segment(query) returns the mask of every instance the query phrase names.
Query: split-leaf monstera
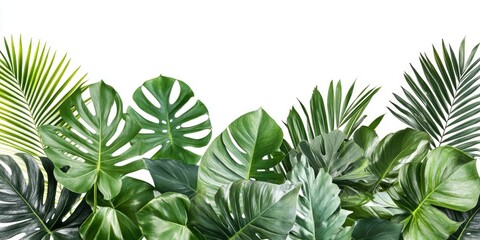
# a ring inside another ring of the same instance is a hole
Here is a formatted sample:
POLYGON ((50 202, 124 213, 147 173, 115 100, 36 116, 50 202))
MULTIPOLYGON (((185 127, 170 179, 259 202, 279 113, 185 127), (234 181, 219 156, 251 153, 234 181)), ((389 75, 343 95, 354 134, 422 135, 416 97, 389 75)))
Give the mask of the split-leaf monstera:
POLYGON ((143 128, 152 131, 151 133, 140 133, 132 142, 143 141, 142 153, 150 150, 157 146, 161 146, 159 150, 151 157, 152 159, 165 158, 173 159, 193 164, 199 161, 201 156, 190 151, 185 147, 194 147, 198 148, 206 146, 209 142, 211 137, 211 125, 208 116, 208 110, 202 102, 197 100, 193 106, 187 109, 181 108, 187 108, 186 104, 191 101, 194 94, 190 87, 182 81, 163 76, 158 77, 147 81, 134 92, 133 99, 140 109, 145 113, 156 119, 158 122, 153 122, 131 108, 128 109, 128 113, 135 117, 143 128), (173 95, 172 91, 175 84, 179 84, 179 90, 178 97, 172 101, 171 99, 173 95), (201 131, 209 131, 205 136, 196 137, 188 136, 192 134, 201 134, 201 131), (198 119, 203 120, 198 123, 190 124, 198 119), (148 99, 146 94, 153 96, 152 100, 148 99), (208 117, 205 121, 200 118, 204 116, 208 117))
POLYGON ((70 190, 80 193, 87 192, 93 187, 95 196, 98 189, 108 201, 119 193, 122 185, 121 177, 126 174, 140 169, 144 167, 143 161, 136 161, 120 166, 118 164, 139 154, 142 142, 140 141, 132 145, 122 153, 117 152, 134 138, 140 130, 140 125, 128 114, 123 113, 122 100, 116 91, 102 81, 88 86, 94 110, 92 112, 85 104, 80 91, 76 91, 60 108, 62 118, 67 123, 67 127, 46 126, 40 127, 40 133, 46 147, 45 152, 52 160, 55 165, 55 176, 57 180, 70 190), (72 107, 78 112, 78 119, 72 111, 72 107), (122 121, 124 122, 123 128, 119 128, 122 121), (119 135, 115 137, 116 131, 120 131, 119 135))
POLYGON ((271 169, 282 160, 283 154, 278 150, 282 142, 283 135, 281 129, 275 122, 263 109, 248 113, 240 117, 230 124, 228 128, 210 144, 203 157, 200 165, 197 191, 201 194, 206 196, 212 198, 220 187, 224 185, 240 179, 266 181, 280 183, 284 181, 283 176, 271 169))
POLYGON ((26 181, 20 168, 13 158, 0 154, 0 239, 9 239, 23 234, 24 239, 40 240, 40 239, 71 240, 81 239, 79 233, 79 227, 89 215, 91 211, 89 207, 84 200, 81 200, 81 195, 72 192, 65 188, 63 188, 56 203, 57 183, 53 175, 53 170, 54 166, 50 160, 46 158, 40 158, 46 173, 48 182, 46 192, 44 188, 45 185, 44 178, 36 161, 30 156, 26 154, 19 154, 18 157, 26 164, 28 181, 26 181))

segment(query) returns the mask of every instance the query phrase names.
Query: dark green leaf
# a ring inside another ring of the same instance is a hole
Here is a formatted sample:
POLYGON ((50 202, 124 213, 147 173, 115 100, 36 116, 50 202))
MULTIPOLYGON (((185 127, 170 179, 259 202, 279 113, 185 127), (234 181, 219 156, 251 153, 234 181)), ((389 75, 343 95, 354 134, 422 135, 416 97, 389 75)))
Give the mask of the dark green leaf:
POLYGON ((480 239, 480 202, 478 202, 476 207, 466 212, 452 211, 447 211, 447 215, 452 219, 458 222, 463 222, 459 228, 449 239, 460 239, 471 240, 480 239))
POLYGON ((161 193, 172 192, 180 193, 192 198, 196 193, 198 170, 198 166, 196 165, 185 164, 185 163, 173 160, 164 159, 154 160, 145 159, 145 162, 155 184, 155 188, 161 193))
POLYGON ((373 219, 362 219, 358 221, 354 229, 352 234, 353 240, 399 240, 401 235, 402 229, 402 224, 395 223, 381 219, 371 218, 373 219))
POLYGON ((94 240, 124 240, 122 239, 134 240, 141 239, 142 235, 139 227, 125 215, 121 212, 113 208, 107 207, 99 207, 97 211, 91 215, 82 225, 80 229, 80 233, 83 239, 94 240))
POLYGON ((193 147, 198 148, 206 146, 209 142, 211 137, 211 125, 208 116, 208 110, 201 101, 197 100, 193 106, 187 109, 187 103, 192 100, 194 94, 188 85, 181 81, 164 76, 161 76, 147 81, 135 91, 133 98, 136 104, 144 113, 137 112, 131 108, 128 109, 128 113, 138 120, 142 128, 152 131, 151 133, 141 133, 135 138, 133 142, 140 140, 143 141, 142 154, 158 146, 162 147, 150 158, 154 159, 165 158, 172 159, 194 164, 199 161, 200 156, 187 149, 186 147, 193 147), (172 101, 172 90, 175 84, 179 85, 179 93, 177 98, 172 101), (151 121, 142 116, 145 112, 147 114, 156 119, 156 123, 151 121), (207 130, 209 134, 204 134, 200 137, 193 137, 188 135, 200 133, 207 130), (146 94, 153 96, 154 100, 147 99, 146 94), (200 123, 191 124, 200 119, 200 123), (205 115, 207 118, 202 120, 205 115))
POLYGON ((45 184, 44 179, 39 167, 34 159, 30 156, 26 154, 18 154, 18 157, 26 164, 28 183, 18 165, 13 158, 0 154, 0 190, 0 239, 9 239, 17 235, 22 234, 24 239, 50 239, 67 240, 80 239, 78 228, 88 216, 91 212, 90 207, 82 200, 79 204, 80 199, 80 195, 63 188, 57 202, 56 203, 57 183, 53 175, 53 164, 48 158, 40 158, 46 173, 48 182, 46 192, 44 188, 45 184))

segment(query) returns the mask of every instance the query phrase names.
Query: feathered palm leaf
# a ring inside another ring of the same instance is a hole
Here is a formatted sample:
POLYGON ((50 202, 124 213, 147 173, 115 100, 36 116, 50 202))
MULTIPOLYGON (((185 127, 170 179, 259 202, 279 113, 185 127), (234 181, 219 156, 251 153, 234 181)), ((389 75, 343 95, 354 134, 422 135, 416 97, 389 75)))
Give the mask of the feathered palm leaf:
POLYGON ((4 39, 5 49, 0 51, 0 149, 29 153, 35 156, 44 156, 43 148, 37 128, 43 125, 62 125, 63 122, 59 114, 58 108, 76 89, 81 88, 85 81, 85 75, 76 77, 79 68, 70 68, 70 61, 65 54, 61 58, 45 44, 38 41, 35 45, 31 39, 27 46, 23 46, 21 36, 16 44, 12 36, 10 42, 4 39))
POLYGON ((480 94, 477 90, 480 86, 480 59, 475 55, 479 45, 476 45, 468 55, 465 52, 465 40, 462 40, 457 56, 449 44, 448 48, 442 40, 442 51, 438 52, 433 46, 433 62, 425 53, 420 55, 420 64, 423 72, 419 72, 412 65, 413 77, 406 73, 404 75, 410 90, 403 88, 404 98, 394 93, 397 102, 392 102, 394 108, 389 110, 399 119, 411 127, 426 132, 432 137, 431 146, 433 148, 444 145, 450 145, 474 156, 479 156, 480 130, 480 94))

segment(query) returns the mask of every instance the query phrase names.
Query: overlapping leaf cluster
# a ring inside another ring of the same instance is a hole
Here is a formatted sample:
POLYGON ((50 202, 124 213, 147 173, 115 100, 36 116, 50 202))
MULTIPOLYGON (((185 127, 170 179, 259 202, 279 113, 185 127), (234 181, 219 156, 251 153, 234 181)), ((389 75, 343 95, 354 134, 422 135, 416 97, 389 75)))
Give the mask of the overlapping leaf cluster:
MULTIPOLYGON (((15 127, 26 129, 14 136, 5 131, 0 139, 6 145, 31 154, 41 155, 42 170, 31 155, 23 154, 16 156, 26 165, 26 171, 21 169, 17 159, 0 154, 0 238, 22 237, 30 239, 328 239, 463 239, 479 237, 478 204, 480 181, 473 156, 476 150, 476 106, 469 103, 478 86, 476 47, 467 58, 463 41, 457 57, 443 45, 443 60, 434 49, 435 67, 425 55, 420 56, 424 77, 414 69, 417 84, 406 73, 406 79, 414 94, 404 90, 406 100, 395 94, 398 103, 393 113, 412 127, 379 138, 375 130, 382 120, 382 115, 367 125, 362 125, 367 106, 379 88, 364 88, 355 98, 353 84, 343 96, 341 83, 330 83, 325 100, 316 87, 308 108, 301 102, 302 117, 293 107, 285 123, 292 142, 285 140, 281 127, 262 109, 246 113, 234 121, 210 143, 211 127, 207 109, 201 101, 193 99, 193 91, 182 81, 162 76, 147 81, 134 92, 133 99, 135 104, 124 111, 122 100, 114 88, 101 81, 84 88, 82 77, 67 95, 36 96, 57 89, 49 85, 72 80, 52 77, 46 80, 33 73, 44 71, 43 63, 53 62, 29 47, 26 59, 19 50, 9 45, 0 66, 0 87, 7 87, 0 101, 17 100, 16 119, 31 113, 27 109, 41 109, 45 103, 54 103, 45 114, 51 122, 40 122, 34 117, 26 123, 20 122, 15 127), (153 184, 130 177, 137 172, 151 175, 153 184), (207 147, 203 155, 196 150, 207 147)), ((11 122, 2 123, 0 118, 0 129, 11 127, 11 122)), ((55 69, 64 69, 61 63, 55 69)))

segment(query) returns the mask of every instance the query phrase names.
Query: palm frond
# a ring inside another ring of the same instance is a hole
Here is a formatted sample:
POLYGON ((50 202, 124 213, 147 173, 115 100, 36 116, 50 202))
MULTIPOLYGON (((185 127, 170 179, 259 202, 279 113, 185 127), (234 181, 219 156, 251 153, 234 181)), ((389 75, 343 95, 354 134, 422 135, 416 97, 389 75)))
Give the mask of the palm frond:
POLYGON ((415 129, 427 132, 432 137, 431 148, 447 145, 455 147, 474 156, 479 156, 480 150, 477 146, 480 142, 480 93, 478 89, 480 85, 480 59, 476 55, 478 44, 467 55, 465 49, 465 40, 462 40, 457 56, 451 46, 446 44, 442 41, 441 52, 433 46, 433 61, 425 53, 420 55, 420 62, 421 72, 411 65, 413 74, 403 74, 410 89, 402 88, 403 97, 394 92, 396 101, 392 102, 393 107, 389 109, 398 119, 415 129))
POLYGON ((293 106, 290 111, 286 124, 290 137, 294 146, 297 146, 300 141, 305 140, 309 141, 322 134, 325 134, 337 129, 341 129, 346 134, 347 138, 358 128, 366 116, 363 113, 373 96, 378 92, 379 88, 372 88, 366 87, 352 99, 355 86, 355 82, 350 86, 345 96, 342 99, 342 86, 339 80, 334 88, 334 82, 331 80, 328 90, 326 102, 316 86, 313 92, 310 101, 310 113, 303 103, 299 101, 300 106, 304 115, 303 118, 293 106))
POLYGON ((13 151, 24 152, 36 156, 44 156, 42 143, 37 128, 43 125, 62 125, 63 122, 59 114, 58 108, 76 89, 81 88, 85 81, 85 75, 77 77, 78 68, 70 68, 70 60, 67 55, 59 56, 44 43, 39 41, 35 44, 32 40, 24 47, 21 36, 17 43, 12 36, 9 41, 4 37, 4 49, 0 49, 0 113, 0 150, 8 149, 13 151))

